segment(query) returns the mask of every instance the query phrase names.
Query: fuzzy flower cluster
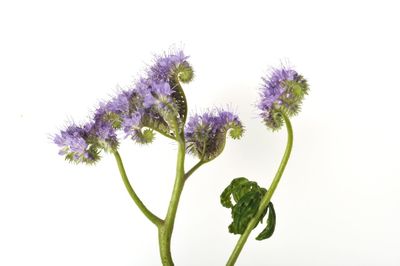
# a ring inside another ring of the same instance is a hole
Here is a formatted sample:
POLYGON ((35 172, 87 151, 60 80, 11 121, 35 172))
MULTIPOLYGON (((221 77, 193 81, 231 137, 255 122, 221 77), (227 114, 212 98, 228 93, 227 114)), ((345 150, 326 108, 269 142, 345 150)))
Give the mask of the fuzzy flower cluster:
POLYGON ((183 98, 181 91, 177 90, 180 82, 189 82, 193 76, 193 70, 187 61, 188 57, 181 51, 174 53, 157 56, 153 65, 147 70, 146 75, 138 80, 131 89, 122 91, 110 101, 101 103, 99 107, 95 112, 92 121, 80 126, 74 124, 69 126, 54 137, 54 141, 60 148, 60 154, 65 156, 67 160, 78 163, 93 163, 100 159, 99 154, 101 150, 111 152, 117 149, 119 142, 117 136, 117 131, 123 131, 126 136, 139 143, 150 143, 154 136, 154 130, 173 138, 177 135, 183 126, 183 118, 179 106, 179 99, 183 98))
POLYGON ((243 135, 244 128, 237 115, 227 111, 221 110, 216 110, 209 112, 207 112, 201 115, 196 115, 190 118, 185 129, 185 137, 187 144, 187 151, 192 154, 200 158, 201 161, 207 162, 216 158, 224 149, 226 139, 226 135, 229 130, 230 136, 234 139, 238 139, 243 135))
POLYGON ((54 137, 54 141, 60 148, 59 155, 65 155, 67 160, 77 162, 81 162, 90 163, 94 162, 98 159, 99 155, 99 151, 95 145, 91 142, 94 138, 90 135, 92 131, 89 124, 84 127, 80 127, 74 124, 69 126, 64 130, 61 131, 60 134, 54 137))
POLYGON ((184 54, 183 51, 179 51, 173 54, 161 56, 162 57, 157 57, 153 65, 149 69, 148 73, 149 79, 158 82, 160 82, 171 79, 171 73, 179 73, 177 78, 181 81, 185 83, 186 82, 190 82, 193 78, 193 72, 191 67, 187 60, 189 57, 184 54))
POLYGON ((261 111, 261 116, 267 127, 271 128, 273 130, 279 129, 283 124, 283 119, 280 112, 283 112, 290 117, 298 113, 304 96, 308 94, 308 85, 306 80, 294 70, 289 68, 282 68, 280 69, 273 69, 269 76, 263 79, 263 84, 261 90, 261 100, 258 105, 258 106, 261 111))

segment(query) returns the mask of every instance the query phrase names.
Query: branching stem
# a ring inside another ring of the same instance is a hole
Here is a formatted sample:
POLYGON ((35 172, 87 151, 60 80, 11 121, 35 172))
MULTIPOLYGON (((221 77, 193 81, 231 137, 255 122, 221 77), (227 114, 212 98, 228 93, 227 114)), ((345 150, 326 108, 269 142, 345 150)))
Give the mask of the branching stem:
POLYGON ((118 168, 119 170, 125 186, 129 194, 133 200, 142 212, 151 222, 157 226, 159 226, 163 224, 163 220, 158 217, 149 210, 140 199, 135 192, 129 181, 120 155, 118 151, 114 151, 114 155, 117 162, 118 168))
POLYGON ((185 181, 200 167, 205 163, 204 161, 200 160, 197 164, 192 167, 189 171, 185 173, 185 181))

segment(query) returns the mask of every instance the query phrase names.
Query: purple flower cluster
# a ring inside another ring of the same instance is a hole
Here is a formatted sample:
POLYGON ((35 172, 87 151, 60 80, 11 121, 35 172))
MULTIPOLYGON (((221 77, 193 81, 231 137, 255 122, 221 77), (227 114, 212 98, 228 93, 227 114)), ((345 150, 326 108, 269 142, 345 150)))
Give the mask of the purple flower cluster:
POLYGON ((210 112, 207 112, 201 115, 196 115, 190 118, 185 129, 185 137, 187 144, 187 151, 195 155, 200 158, 200 160, 207 162, 214 159, 223 151, 225 144, 227 131, 230 131, 230 136, 235 139, 237 139, 241 137, 244 130, 243 126, 237 115, 227 111, 221 110, 215 110, 210 112))
POLYGON ((258 106, 261 111, 261 116, 268 127, 274 130, 279 129, 283 124, 283 120, 281 116, 281 111, 290 116, 297 114, 299 112, 301 103, 304 97, 308 92, 309 89, 306 80, 294 70, 289 68, 282 68, 280 69, 273 69, 269 76, 267 78, 263 78, 264 83, 261 89, 261 99, 258 106))
POLYGON ((173 85, 181 79, 180 75, 187 75, 186 71, 193 72, 186 60, 188 57, 184 55, 182 51, 171 54, 166 54, 157 57, 153 66, 150 66, 146 73, 146 76, 139 79, 132 88, 121 92, 109 102, 103 102, 95 112, 92 120, 88 123, 81 126, 73 125, 69 126, 54 137, 54 141, 60 148, 60 154, 65 155, 68 160, 78 162, 93 163, 99 159, 99 151, 104 150, 110 152, 117 149, 118 145, 117 131, 122 130, 126 137, 130 137, 138 143, 148 143, 152 141, 154 135, 152 129, 173 137, 176 131, 176 125, 180 123, 177 113, 178 106, 172 94, 176 93, 173 85))
POLYGON ((80 162, 91 163, 97 160, 98 156, 98 150, 91 144, 89 142, 90 137, 89 136, 90 128, 86 127, 79 127, 73 124, 69 126, 58 135, 54 136, 54 141, 60 148, 59 155, 65 155, 67 160, 78 163, 80 162))
POLYGON ((161 56, 156 57, 154 64, 149 68, 148 73, 149 79, 150 79, 156 82, 162 82, 166 80, 170 79, 172 73, 176 70, 182 68, 190 67, 186 60, 190 57, 184 55, 183 51, 179 51, 173 54, 161 56))

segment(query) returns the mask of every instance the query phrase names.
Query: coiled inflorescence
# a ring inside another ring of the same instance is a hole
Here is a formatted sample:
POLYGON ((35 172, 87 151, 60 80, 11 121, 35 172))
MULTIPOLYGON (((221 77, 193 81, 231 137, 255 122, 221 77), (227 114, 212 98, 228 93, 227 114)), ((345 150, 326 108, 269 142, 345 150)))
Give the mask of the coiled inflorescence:
POLYGON ((308 94, 308 85, 306 80, 294 70, 289 68, 283 68, 281 69, 273 69, 271 73, 267 78, 263 78, 264 83, 261 89, 261 100, 258 105, 258 106, 261 111, 261 116, 267 126, 273 130, 280 129, 283 124, 283 119, 280 112, 284 112, 289 117, 298 113, 304 96, 308 94))
POLYGON ((116 132, 120 130, 128 137, 139 143, 150 143, 154 137, 154 130, 171 138, 177 138, 183 128, 186 117, 186 100, 179 82, 190 82, 193 76, 193 70, 187 61, 188 57, 181 51, 174 53, 157 56, 153 65, 147 70, 146 75, 138 80, 131 89, 122 91, 109 102, 103 102, 95 112, 92 121, 80 126, 74 124, 69 126, 54 137, 54 141, 60 148, 60 154, 65 155, 68 160, 78 163, 93 163, 99 160, 99 154, 101 150, 109 152, 117 149, 119 143, 116 132))
POLYGON ((243 126, 238 117, 238 116, 230 112, 221 110, 215 110, 210 112, 207 112, 201 115, 196 115, 190 118, 185 129, 185 136, 187 144, 187 151, 200 158, 201 161, 207 162, 216 158, 223 150, 225 145, 227 132, 229 131, 230 135, 233 139, 239 139, 242 135, 244 130, 243 126))
POLYGON ((96 135, 92 136, 90 132, 94 133, 89 124, 82 127, 73 124, 69 126, 58 135, 54 136, 54 141, 60 148, 59 155, 65 155, 67 160, 79 163, 82 162, 90 164, 98 160, 99 156, 99 150, 97 145, 95 145, 96 141, 96 135))

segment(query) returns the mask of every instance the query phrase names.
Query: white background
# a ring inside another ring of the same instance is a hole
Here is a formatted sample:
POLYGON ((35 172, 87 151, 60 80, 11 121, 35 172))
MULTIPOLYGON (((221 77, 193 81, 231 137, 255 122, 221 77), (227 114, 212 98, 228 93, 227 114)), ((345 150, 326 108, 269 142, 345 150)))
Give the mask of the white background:
MULTIPOLYGON (((156 228, 143 217, 126 192, 112 156, 106 155, 96 167, 69 164, 57 155, 58 150, 49 138, 70 121, 85 122, 100 100, 110 98, 120 87, 126 88, 142 73, 154 54, 167 50, 173 45, 184 48, 196 72, 196 79, 185 88, 191 113, 215 106, 228 106, 239 114, 247 130, 242 141, 228 141, 224 153, 216 160, 200 169, 187 183, 181 199, 172 244, 173 255, 176 265, 224 265, 238 237, 227 232, 231 213, 219 205, 219 195, 233 177, 245 176, 267 186, 271 181, 284 149, 287 132, 270 132, 260 123, 255 106, 262 77, 272 67, 287 61, 309 80, 311 90, 299 115, 292 119, 295 137, 292 157, 273 199, 277 213, 277 226, 273 238, 262 242, 255 241, 252 234, 236 265, 400 265, 400 218, 399 105, 400 19, 397 1, 215 1, 208 3, 204 1, 10 1, 0 1, 0 113, 1 117, 0 192, 0 266, 23 265, 159 265, 159 260, 156 228)), ((176 144, 159 136, 153 145, 139 146, 126 139, 122 144, 121 152, 133 185, 148 207, 160 216, 164 216, 171 191, 174 174, 176 144)), ((196 161, 188 158, 187 169, 196 161)))

